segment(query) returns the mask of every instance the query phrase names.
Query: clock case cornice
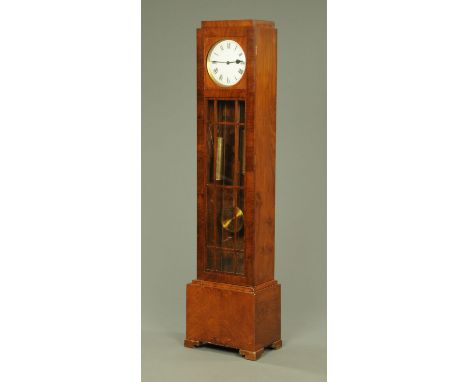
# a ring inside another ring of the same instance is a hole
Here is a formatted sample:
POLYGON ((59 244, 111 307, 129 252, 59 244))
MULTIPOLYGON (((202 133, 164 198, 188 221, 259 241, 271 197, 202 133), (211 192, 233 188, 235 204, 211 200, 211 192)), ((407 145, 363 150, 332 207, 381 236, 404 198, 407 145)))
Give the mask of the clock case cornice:
POLYGON ((264 20, 242 19, 244 20, 223 20, 201 21, 201 28, 220 27, 269 27, 274 28, 276 24, 272 21, 264 20))

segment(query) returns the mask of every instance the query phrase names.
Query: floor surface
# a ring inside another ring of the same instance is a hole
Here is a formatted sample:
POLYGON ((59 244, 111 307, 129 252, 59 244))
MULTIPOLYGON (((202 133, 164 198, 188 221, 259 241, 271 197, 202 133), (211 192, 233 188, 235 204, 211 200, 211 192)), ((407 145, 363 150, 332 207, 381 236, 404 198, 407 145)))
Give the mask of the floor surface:
POLYGON ((326 350, 313 342, 314 333, 307 333, 301 338, 283 339, 283 347, 278 350, 266 350, 258 361, 249 361, 240 356, 236 350, 211 347, 189 348, 183 347, 184 333, 150 332, 145 330, 142 334, 142 382, 151 382, 155 381, 168 382, 191 381, 220 382, 260 382, 264 381, 273 382, 278 381, 291 382, 296 381, 321 382, 326 381, 326 350))

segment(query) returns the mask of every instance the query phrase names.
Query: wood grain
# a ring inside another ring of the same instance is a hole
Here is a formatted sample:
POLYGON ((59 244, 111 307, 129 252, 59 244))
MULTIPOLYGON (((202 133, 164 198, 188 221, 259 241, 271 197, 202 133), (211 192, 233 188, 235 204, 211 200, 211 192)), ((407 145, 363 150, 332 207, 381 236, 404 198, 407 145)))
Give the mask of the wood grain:
POLYGON ((255 167, 255 204, 254 209, 255 235, 254 284, 260 284, 274 278, 275 193, 275 158, 276 136, 276 29, 270 28, 259 28, 255 30, 257 51, 256 62, 256 76, 254 135, 255 167))
POLYGON ((186 327, 186 346, 190 347, 197 346, 201 343, 207 343, 229 347, 251 352, 257 352, 266 347, 272 346, 281 339, 280 316, 280 302, 281 286, 275 280, 253 287, 244 287, 236 285, 210 282, 199 280, 195 280, 187 286, 186 327))

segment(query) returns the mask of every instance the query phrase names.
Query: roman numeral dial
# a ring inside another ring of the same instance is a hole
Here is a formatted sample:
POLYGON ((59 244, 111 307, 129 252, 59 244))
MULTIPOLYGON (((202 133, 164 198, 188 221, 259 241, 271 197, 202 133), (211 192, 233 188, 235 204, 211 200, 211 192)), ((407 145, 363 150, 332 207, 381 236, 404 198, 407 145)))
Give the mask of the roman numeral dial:
POLYGON ((246 67, 246 57, 243 49, 235 40, 222 40, 214 44, 209 51, 207 58, 206 66, 208 73, 213 81, 220 86, 225 87, 233 86, 239 82, 245 73, 246 67))

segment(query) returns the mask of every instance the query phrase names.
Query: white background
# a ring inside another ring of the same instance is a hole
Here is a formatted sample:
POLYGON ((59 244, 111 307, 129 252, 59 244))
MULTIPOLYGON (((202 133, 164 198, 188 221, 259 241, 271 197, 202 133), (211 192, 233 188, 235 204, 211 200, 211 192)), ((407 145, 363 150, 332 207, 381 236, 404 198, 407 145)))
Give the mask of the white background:
POLYGON ((0 322, 0 381, 59 381, 63 382, 118 381, 137 381, 140 374, 140 3, 136 1, 110 1, 84 0, 77 2, 41 0, 0 2, 0 322))
MULTIPOLYGON (((78 3, 46 0, 0 3, 0 381, 134 381, 140 378, 140 4, 136 1, 82 1, 78 3)), ((329 381, 467 381, 466 363, 468 336, 467 324, 468 186, 467 177, 468 105, 467 7, 464 1, 448 0, 444 2, 411 0, 386 2, 331 0, 328 5, 328 305, 329 381)))

